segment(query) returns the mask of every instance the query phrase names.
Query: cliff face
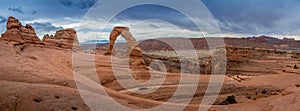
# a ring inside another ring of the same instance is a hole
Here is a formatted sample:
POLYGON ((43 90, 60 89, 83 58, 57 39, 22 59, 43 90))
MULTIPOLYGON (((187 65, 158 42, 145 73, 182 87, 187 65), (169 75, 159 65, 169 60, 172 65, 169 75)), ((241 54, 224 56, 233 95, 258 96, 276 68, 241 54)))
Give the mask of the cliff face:
POLYGON ((27 43, 41 43, 40 39, 37 36, 33 27, 29 24, 26 24, 24 27, 19 21, 19 20, 13 17, 9 17, 7 23, 6 29, 7 29, 5 33, 3 33, 1 38, 0 40, 10 41, 10 42, 27 43))

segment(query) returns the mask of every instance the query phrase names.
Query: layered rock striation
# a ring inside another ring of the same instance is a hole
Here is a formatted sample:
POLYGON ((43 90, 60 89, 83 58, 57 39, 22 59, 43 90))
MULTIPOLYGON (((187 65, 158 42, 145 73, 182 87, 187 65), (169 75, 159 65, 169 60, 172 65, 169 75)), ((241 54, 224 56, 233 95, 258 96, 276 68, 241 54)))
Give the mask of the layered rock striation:
POLYGON ((0 39, 1 40, 12 42, 16 42, 21 44, 28 43, 41 43, 41 40, 38 38, 34 29, 30 24, 26 24, 24 27, 19 20, 11 16, 8 19, 6 29, 7 29, 5 33, 3 33, 1 38, 0 39))
POLYGON ((42 40, 46 45, 50 46, 54 46, 63 48, 68 49, 81 50, 81 48, 77 38, 76 31, 72 28, 69 28, 65 29, 56 31, 56 33, 53 37, 53 35, 47 35, 49 34, 44 35, 43 40, 42 40))
POLYGON ((41 40, 40 40, 36 34, 35 30, 30 24, 26 24, 24 27, 19 20, 11 16, 10 16, 7 21, 6 28, 7 29, 6 32, 1 35, 0 41, 6 41, 12 43, 16 46, 16 45, 25 46, 21 48, 21 49, 28 45, 37 44, 38 44, 43 47, 53 47, 51 46, 59 47, 63 49, 70 49, 77 50, 81 50, 81 48, 77 38, 76 32, 73 28, 69 28, 62 30, 58 30, 54 36, 46 34, 41 42, 41 40))

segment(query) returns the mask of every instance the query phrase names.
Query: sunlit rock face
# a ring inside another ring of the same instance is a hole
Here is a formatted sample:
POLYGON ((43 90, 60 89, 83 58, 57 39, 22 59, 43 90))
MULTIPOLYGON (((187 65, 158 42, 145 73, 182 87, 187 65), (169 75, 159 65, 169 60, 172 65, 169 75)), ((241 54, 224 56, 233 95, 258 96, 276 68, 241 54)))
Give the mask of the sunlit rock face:
POLYGON ((6 28, 7 29, 6 32, 2 34, 1 40, 13 42, 24 43, 41 43, 40 39, 38 38, 34 29, 30 24, 26 24, 24 27, 19 20, 11 16, 11 17, 8 18, 6 28))
POLYGON ((77 50, 81 50, 81 48, 77 38, 76 31, 72 28, 69 28, 65 29, 56 31, 56 33, 53 37, 53 35, 47 35, 49 34, 44 35, 43 41, 46 45, 51 46, 61 47, 61 48, 77 50))
POLYGON ((132 35, 129 31, 129 28, 127 27, 121 26, 117 26, 116 28, 115 26, 110 35, 110 40, 107 52, 106 54, 110 55, 112 54, 113 56, 115 52, 114 49, 115 42, 120 34, 126 41, 126 53, 123 55, 127 54, 125 55, 130 58, 130 64, 136 66, 143 64, 144 64, 144 61, 142 57, 142 51, 137 42, 137 41, 132 35))
POLYGON ((120 35, 125 38, 127 47, 127 51, 126 52, 127 56, 133 56, 140 57, 142 56, 142 52, 136 40, 131 34, 128 27, 118 26, 116 27, 114 27, 114 28, 110 35, 110 41, 108 49, 108 54, 112 54, 113 52, 113 48, 116 40, 119 35, 120 35))

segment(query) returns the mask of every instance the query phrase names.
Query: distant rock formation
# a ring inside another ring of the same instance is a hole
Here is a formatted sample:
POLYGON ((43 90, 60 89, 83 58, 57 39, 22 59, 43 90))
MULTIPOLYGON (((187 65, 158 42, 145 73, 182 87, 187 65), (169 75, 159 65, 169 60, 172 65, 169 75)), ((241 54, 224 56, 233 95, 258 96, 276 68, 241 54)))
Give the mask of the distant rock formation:
POLYGON ((47 45, 50 46, 62 47, 61 48, 77 50, 81 50, 81 48, 77 38, 76 31, 72 28, 69 28, 61 30, 56 31, 56 32, 55 36, 46 34, 46 36, 45 34, 42 41, 47 45))
POLYGON ((116 27, 114 27, 114 28, 110 35, 110 41, 108 49, 108 54, 112 54, 113 53, 113 49, 115 42, 115 41, 119 35, 121 35, 125 38, 127 47, 126 54, 127 56, 131 56, 142 57, 142 52, 136 40, 131 34, 128 27, 118 26, 116 27))
MULTIPOLYGON (((137 66, 138 66, 145 63, 142 57, 142 51, 138 44, 136 40, 131 34, 128 27, 118 26, 116 27, 114 27, 114 28, 110 34, 110 40, 108 48, 106 55, 118 55, 116 51, 114 49, 115 42, 118 36, 120 35, 125 38, 126 42, 126 57, 129 57, 130 59, 130 65, 137 66)), ((125 54, 120 54, 123 55, 125 54)))
POLYGON ((191 74, 197 74, 201 73, 202 74, 206 74, 210 73, 210 66, 207 66, 210 64, 204 64, 209 60, 206 60, 207 58, 201 60, 189 59, 183 59, 179 57, 169 57, 160 55, 150 54, 143 54, 143 58, 145 62, 146 65, 151 67, 151 69, 158 71, 163 71, 163 67, 165 66, 167 72, 172 73, 182 73, 180 72, 191 74), (162 63, 155 63, 156 60, 162 61, 162 63), (163 63, 164 65, 164 66, 162 65, 163 63), (197 63, 198 62, 200 63, 197 63))
MULTIPOLYGON (((282 39, 277 38, 273 37, 264 36, 260 36, 258 37, 254 37, 234 38, 229 37, 221 38, 218 39, 224 39, 225 46, 226 45, 238 47, 252 47, 269 49, 290 50, 299 50, 300 48, 300 40, 296 40, 292 38, 288 38, 286 37, 282 39)), ((182 38, 168 37, 170 38, 165 38, 151 39, 140 41, 140 48, 144 51, 162 51, 160 50, 167 51, 171 51, 175 50, 171 46, 166 43, 162 42, 165 41, 175 41, 179 44, 183 44, 180 39, 185 39, 187 38, 182 38)), ((196 50, 209 50, 209 46, 206 40, 206 38, 189 38, 191 42, 196 50)), ((186 47, 183 45, 177 45, 179 46, 175 48, 182 50, 186 50, 186 47)), ((106 47, 106 44, 98 44, 98 47, 106 47)))
POLYGON ((30 24, 26 24, 26 26, 22 26, 21 22, 19 22, 19 20, 11 16, 10 16, 7 21, 7 23, 6 28, 7 28, 6 32, 2 34, 2 36, 0 40, 3 40, 13 42, 17 42, 22 44, 25 43, 41 43, 41 41, 37 36, 34 29, 30 24))

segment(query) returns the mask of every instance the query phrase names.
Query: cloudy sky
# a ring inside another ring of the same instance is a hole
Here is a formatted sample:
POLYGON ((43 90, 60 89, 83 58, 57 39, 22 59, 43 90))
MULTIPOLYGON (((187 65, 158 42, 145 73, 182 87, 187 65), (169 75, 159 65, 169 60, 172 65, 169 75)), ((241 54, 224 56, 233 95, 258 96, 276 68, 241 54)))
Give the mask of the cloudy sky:
POLYGON ((217 25, 224 36, 229 37, 246 37, 262 35, 270 35, 278 38, 289 37, 300 39, 300 0, 214 0, 202 0, 194 3, 190 2, 181 2, 184 0, 173 0, 172 5, 184 8, 184 10, 190 12, 191 16, 186 16, 187 14, 180 10, 182 8, 170 7, 154 4, 140 5, 121 10, 116 15, 112 16, 113 10, 119 7, 130 4, 127 0, 109 0, 111 3, 95 0, 0 0, 0 34, 5 31, 6 20, 9 16, 13 16, 17 18, 24 24, 29 23, 35 28, 39 37, 42 38, 44 34, 54 34, 56 30, 67 28, 75 28, 77 32, 80 41, 83 42, 89 40, 103 40, 108 39, 109 33, 114 26, 121 25, 130 27, 132 34, 139 40, 149 39, 163 37, 192 37, 215 36, 220 36, 212 26, 217 25), (203 17, 208 10, 214 19, 210 17, 203 17), (201 29, 195 22, 199 22, 201 29), (207 11, 200 7, 205 7, 207 11))

